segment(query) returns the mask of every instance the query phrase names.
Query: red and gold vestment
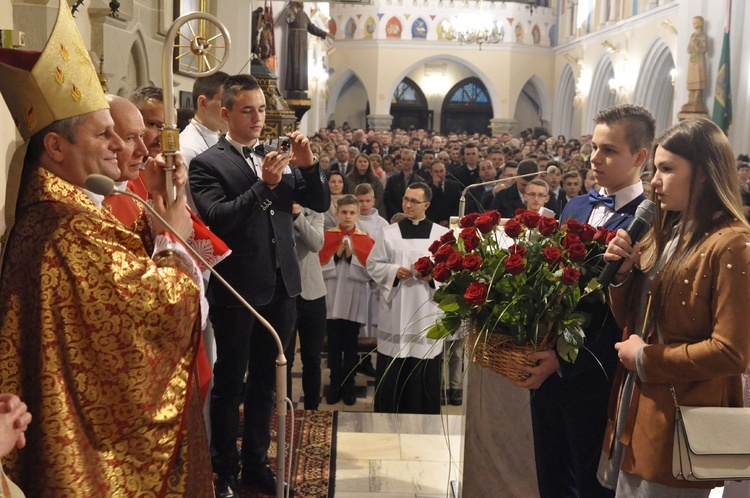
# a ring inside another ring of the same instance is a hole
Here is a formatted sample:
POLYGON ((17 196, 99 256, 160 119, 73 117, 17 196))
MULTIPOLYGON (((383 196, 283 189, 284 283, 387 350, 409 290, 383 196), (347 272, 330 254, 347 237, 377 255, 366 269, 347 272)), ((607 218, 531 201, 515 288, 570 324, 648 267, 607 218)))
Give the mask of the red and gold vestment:
POLYGON ((29 497, 187 496, 213 496, 208 448, 193 371, 199 336, 199 290, 182 256, 166 251, 150 258, 139 235, 123 227, 108 211, 99 209, 84 192, 40 167, 29 171, 19 199, 16 223, 9 238, 0 285, 0 392, 17 393, 28 405, 34 419, 26 432, 27 448, 13 453, 6 463, 8 473, 29 497))

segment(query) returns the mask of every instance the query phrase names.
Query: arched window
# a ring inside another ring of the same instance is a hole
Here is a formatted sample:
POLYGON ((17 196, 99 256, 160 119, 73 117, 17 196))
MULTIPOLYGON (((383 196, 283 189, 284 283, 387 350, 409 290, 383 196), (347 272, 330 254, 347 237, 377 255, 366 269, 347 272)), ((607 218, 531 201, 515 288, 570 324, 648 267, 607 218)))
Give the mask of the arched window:
POLYGON ((466 131, 468 133, 490 133, 489 124, 493 116, 492 105, 486 87, 477 77, 471 77, 463 80, 456 84, 447 94, 443 104, 441 119, 441 132, 445 133, 466 131))
POLYGON ((390 114, 393 116, 392 128, 397 128, 408 129, 413 126, 416 129, 428 129, 432 128, 432 122, 433 112, 428 110, 427 100, 424 94, 417 84, 412 80, 408 78, 404 78, 398 85, 392 97, 390 114))

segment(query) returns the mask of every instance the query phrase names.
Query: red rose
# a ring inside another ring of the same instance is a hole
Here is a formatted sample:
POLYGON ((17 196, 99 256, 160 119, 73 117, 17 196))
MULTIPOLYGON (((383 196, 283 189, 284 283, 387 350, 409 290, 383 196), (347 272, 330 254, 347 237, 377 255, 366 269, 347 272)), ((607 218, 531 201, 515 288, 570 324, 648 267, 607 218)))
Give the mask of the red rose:
POLYGON ((462 255, 457 252, 453 252, 455 253, 451 254, 446 262, 446 266, 451 270, 457 272, 463 270, 463 259, 462 255))
POLYGON ((467 289, 464 295, 464 299, 470 304, 475 305, 480 305, 485 303, 487 297, 488 289, 486 284, 479 282, 472 282, 467 289))
POLYGON ((610 245, 608 244, 614 239, 617 234, 617 232, 613 230, 608 230, 608 233, 606 239, 606 245, 610 245))
POLYGON ((578 235, 580 234, 582 228, 582 224, 579 222, 573 219, 568 219, 566 223, 567 227, 567 232, 570 233, 578 235))
POLYGON ((428 249, 430 253, 434 255, 440 247, 442 245, 440 241, 439 240, 435 240, 429 247, 428 249))
POLYGON ((491 232, 496 225, 494 216, 486 213, 479 216, 476 221, 476 227, 481 233, 485 234, 491 232))
POLYGON ((580 243, 576 243, 571 245, 568 249, 568 256, 571 261, 576 262, 580 262, 585 260, 587 251, 585 246, 580 243))
POLYGON ((476 254, 467 254, 463 259, 463 267, 467 270, 472 271, 476 271, 480 269, 482 262, 482 257, 476 254))
POLYGON ((463 237, 465 250, 470 252, 476 249, 480 244, 480 239, 476 232, 476 230, 472 229, 472 232, 463 237))
POLYGON ((514 244, 508 248, 509 253, 512 254, 519 254, 522 256, 526 253, 527 249, 526 247, 522 245, 514 244))
POLYGON ((556 219, 549 217, 542 217, 538 224, 539 231, 542 235, 549 236, 553 234, 557 229, 558 224, 556 219))
POLYGON ((433 276, 434 280, 442 283, 447 281, 451 277, 452 273, 443 262, 436 264, 434 269, 433 276))
POLYGON ((520 222, 514 219, 509 219, 504 226, 505 233, 510 237, 514 238, 518 237, 523 231, 523 227, 520 222))
POLYGON ((550 264, 554 264, 558 263, 562 256, 562 251, 556 247, 546 247, 542 252, 543 259, 550 264))
POLYGON ((519 254, 511 254, 505 261, 505 267, 506 271, 512 275, 517 275, 523 272, 525 265, 523 257, 519 254))
POLYGON ((470 227, 474 227, 476 220, 479 216, 479 213, 471 213, 464 216, 459 222, 459 227, 464 228, 470 227))
POLYGON ((496 210, 489 210, 491 211, 486 211, 485 214, 491 216, 493 219, 495 224, 499 224, 500 220, 501 222, 502 216, 500 212, 496 210))
POLYGON ((580 234, 579 235, 582 242, 587 243, 592 241, 596 232, 595 228, 587 223, 583 223, 580 234))
POLYGON ((523 217, 527 210, 524 208, 519 208, 515 210, 513 218, 520 221, 522 217, 523 217))
POLYGON ((429 257, 421 257, 415 262, 414 267, 422 276, 429 275, 434 267, 433 263, 429 257))
POLYGON ((434 259, 436 263, 441 263, 447 261, 448 257, 455 252, 455 250, 452 245, 448 244, 443 244, 434 255, 434 259))
POLYGON ((529 228, 536 228, 539 224, 541 218, 541 214, 531 211, 527 210, 525 214, 522 216, 520 221, 529 228))
POLYGON ((609 230, 603 227, 598 227, 593 237, 593 241, 600 245, 606 245, 606 241, 608 234, 609 230))
POLYGON ((561 242, 563 248, 569 249, 571 245, 580 243, 580 237, 575 234, 569 233, 565 235, 561 242))
POLYGON ((581 275, 580 271, 574 268, 570 267, 563 268, 563 273, 561 279, 561 283, 565 285, 569 286, 578 281, 581 275))
POLYGON ((452 230, 450 230, 442 235, 440 238, 440 242, 444 244, 452 244, 456 242, 456 239, 452 230))

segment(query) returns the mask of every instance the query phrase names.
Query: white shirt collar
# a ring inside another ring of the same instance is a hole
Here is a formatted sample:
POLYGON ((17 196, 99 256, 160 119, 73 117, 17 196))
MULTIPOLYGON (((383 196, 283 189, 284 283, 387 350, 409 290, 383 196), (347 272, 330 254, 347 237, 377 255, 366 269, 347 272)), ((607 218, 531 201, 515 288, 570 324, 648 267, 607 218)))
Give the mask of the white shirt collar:
POLYGON ((606 188, 602 187, 599 192, 602 195, 615 195, 615 202, 614 211, 617 211, 644 193, 642 181, 638 181, 638 182, 622 189, 613 194, 609 194, 606 192, 606 188))
POLYGON ((85 195, 86 194, 95 205, 101 210, 104 198, 104 196, 103 195, 97 194, 84 188, 81 188, 81 189, 85 195))
POLYGON ((240 154, 243 154, 242 151, 243 146, 247 146, 252 147, 256 146, 259 142, 257 139, 250 145, 246 145, 242 144, 231 138, 229 131, 225 136, 227 140, 240 154))

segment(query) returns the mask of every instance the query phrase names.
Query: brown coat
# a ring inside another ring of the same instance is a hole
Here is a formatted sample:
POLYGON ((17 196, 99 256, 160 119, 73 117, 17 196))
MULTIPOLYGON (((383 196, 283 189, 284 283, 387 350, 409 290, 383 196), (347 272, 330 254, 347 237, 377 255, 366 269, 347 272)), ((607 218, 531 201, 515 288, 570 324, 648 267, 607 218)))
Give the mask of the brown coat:
MULTIPOLYGON (((674 383, 678 403, 689 406, 743 406, 741 376, 750 362, 750 314, 750 231, 741 222, 732 222, 719 227, 706 237, 680 271, 679 278, 665 307, 667 311, 657 325, 663 339, 663 344, 651 344, 659 341, 654 330, 647 330, 648 344, 641 355, 647 382, 637 382, 625 432, 621 439, 627 446, 621 470, 647 480, 674 487, 714 487, 722 483, 694 483, 674 479, 671 470, 675 410, 668 384, 674 383)), ((636 314, 629 304, 631 293, 638 293, 645 282, 644 275, 637 273, 620 288, 610 287, 613 311, 618 323, 629 331, 633 329, 636 314)), ((612 399, 610 417, 605 440, 605 451, 609 450, 613 438, 614 416, 620 399, 612 399)), ((619 397, 620 385, 616 381, 612 395, 619 397)))

